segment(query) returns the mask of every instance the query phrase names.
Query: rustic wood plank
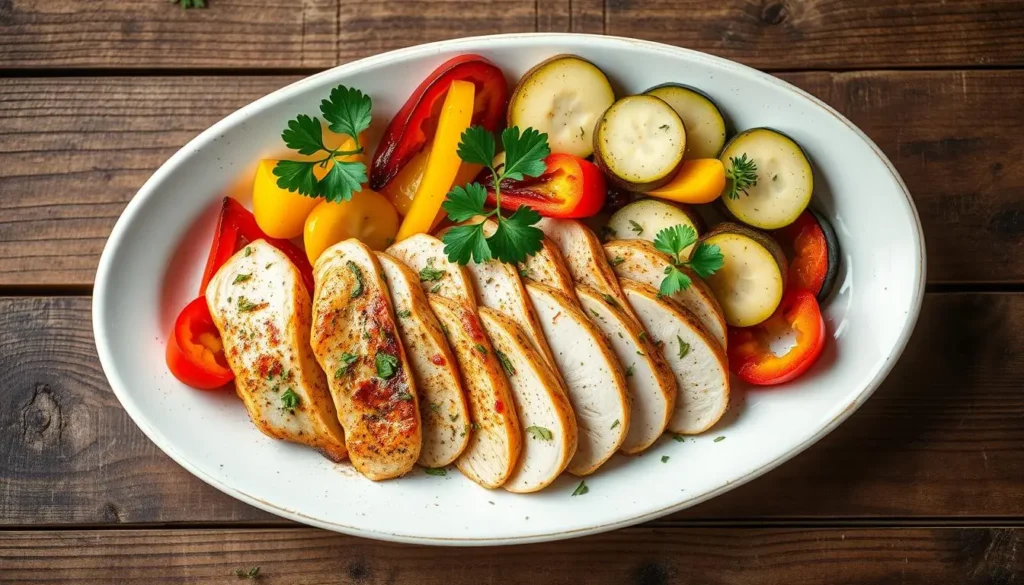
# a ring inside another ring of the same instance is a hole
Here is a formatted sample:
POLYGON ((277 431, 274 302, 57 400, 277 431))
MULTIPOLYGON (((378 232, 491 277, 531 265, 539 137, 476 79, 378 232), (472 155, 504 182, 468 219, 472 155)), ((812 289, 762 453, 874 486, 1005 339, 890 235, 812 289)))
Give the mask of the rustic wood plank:
POLYGON ((1024 64, 1024 38, 1019 34, 1024 24, 1024 4, 1016 0, 902 0, 734 0, 710 4, 699 0, 606 0, 606 34, 660 41, 715 54, 760 68, 773 69, 842 69, 938 66, 957 67, 1024 64))
POLYGON ((404 585, 511 584, 610 584, 665 585, 669 583, 702 583, 816 585, 823 583, 921 584, 954 583, 966 585, 1011 584, 1024 568, 1024 530, 1016 528, 852 529, 656 529, 640 527, 563 542, 512 547, 464 549, 387 544, 312 529, 35 531, 0 533, 0 571, 5 582, 44 584, 115 582, 120 584, 149 583, 239 583, 238 574, 259 568, 257 582, 278 584, 347 583, 404 585))
MULTIPOLYGON (((0 203, 0 285, 90 285, 103 243, 121 210, 150 174, 185 142, 223 116, 254 99, 299 78, 295 77, 184 77, 34 79, 0 79, 0 203)), ((1024 282, 1024 177, 1024 117, 1020 117, 1018 96, 1024 93, 1024 71, 927 72, 801 73, 783 76, 835 106, 863 128, 895 162, 915 197, 926 230, 930 282, 1024 282)))
POLYGON ((338 63, 338 0, 213 0, 207 9, 183 10, 165 1, 127 2, 116 0, 0 0, 0 68, 277 68, 328 68, 338 63))
MULTIPOLYGON (((674 520, 845 518, 999 517, 1024 519, 1017 502, 1024 501, 1024 449, 1024 396, 1020 391, 1024 366, 1024 294, 928 294, 917 333, 887 382, 859 412, 816 446, 766 476, 710 502, 674 516, 674 520)), ((32 298, 0 298, 0 494, 0 526, 188 522, 267 522, 275 519, 209 488, 163 455, 136 427, 111 393, 99 366, 93 345, 89 299, 82 297, 32 298)))

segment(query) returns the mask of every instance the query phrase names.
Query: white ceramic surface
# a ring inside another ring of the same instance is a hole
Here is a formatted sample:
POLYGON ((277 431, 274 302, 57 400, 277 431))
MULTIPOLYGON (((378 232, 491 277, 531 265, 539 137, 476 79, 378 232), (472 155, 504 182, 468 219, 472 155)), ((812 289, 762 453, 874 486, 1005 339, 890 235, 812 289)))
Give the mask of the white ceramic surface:
POLYGON ((309 525, 379 539, 449 545, 508 544, 560 539, 613 529, 662 516, 711 498, 768 471, 820 439, 861 405, 887 374, 902 351, 918 315, 924 287, 924 245, 917 213, 901 178, 877 147, 847 120, 816 99, 789 84, 736 63, 679 48, 621 38, 557 34, 518 34, 456 40, 410 48, 365 59, 310 77, 250 104, 208 129, 170 158, 139 191, 119 219, 103 252, 95 283, 93 314, 96 343, 104 371, 123 406, 154 443, 193 474, 226 493, 265 510, 309 525), (319 101, 339 82, 357 87, 374 97, 374 130, 378 133, 420 80, 445 59, 467 51, 482 54, 503 68, 512 83, 533 64, 558 53, 575 53, 592 60, 608 74, 620 95, 672 80, 702 88, 718 102, 736 129, 770 125, 794 137, 810 154, 816 169, 816 205, 832 219, 841 243, 843 266, 834 296, 824 309, 831 339, 821 359, 803 378, 779 388, 749 390, 736 383, 731 411, 709 433, 677 443, 667 436, 640 457, 617 456, 588 480, 588 494, 570 497, 579 480, 565 475, 541 494, 519 495, 482 489, 451 470, 445 478, 416 472, 399 480, 373 484, 347 466, 332 464, 312 450, 266 438, 251 424, 241 403, 229 393, 200 392, 183 386, 167 372, 164 361, 165 337, 177 312, 195 295, 222 195, 247 191, 256 160, 281 151, 280 132, 288 119, 301 112, 316 113, 319 101))

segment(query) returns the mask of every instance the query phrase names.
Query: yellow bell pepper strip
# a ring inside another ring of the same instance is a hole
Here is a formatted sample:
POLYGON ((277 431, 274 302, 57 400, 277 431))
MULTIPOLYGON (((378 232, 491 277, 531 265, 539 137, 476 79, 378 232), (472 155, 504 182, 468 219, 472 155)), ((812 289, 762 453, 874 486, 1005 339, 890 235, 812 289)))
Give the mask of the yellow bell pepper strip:
POLYGON ((382 195, 365 187, 361 191, 354 193, 349 201, 331 202, 318 199, 319 203, 308 215, 305 220, 304 233, 304 248, 311 264, 315 264, 320 255, 329 247, 339 242, 355 237, 374 250, 383 250, 393 242, 398 226, 398 215, 393 205, 382 195))
POLYGON ((453 185, 462 163, 458 153, 458 146, 463 132, 470 126, 473 111, 475 87, 471 82, 457 80, 452 82, 444 102, 427 164, 408 213, 405 217, 399 229, 396 240, 401 241, 415 234, 429 231, 434 223, 448 192, 453 185))
POLYGON ((699 204, 712 202, 720 196, 726 186, 726 179, 724 166, 720 160, 708 158, 684 161, 680 169, 670 182, 645 194, 650 196, 682 203, 699 204))

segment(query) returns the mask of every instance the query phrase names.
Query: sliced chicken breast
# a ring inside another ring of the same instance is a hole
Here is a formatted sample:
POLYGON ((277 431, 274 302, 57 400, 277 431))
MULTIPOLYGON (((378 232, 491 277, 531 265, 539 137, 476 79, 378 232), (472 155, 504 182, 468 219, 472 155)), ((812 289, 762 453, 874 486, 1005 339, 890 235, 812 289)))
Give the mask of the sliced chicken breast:
POLYGON ((385 252, 417 272, 423 291, 467 303, 471 308, 476 309, 476 300, 471 278, 465 267, 448 261, 444 249, 444 244, 436 237, 426 234, 417 234, 389 247, 385 252))
MULTIPOLYGON (((607 258, 617 276, 639 282, 658 289, 665 276, 665 270, 671 266, 669 257, 655 248, 652 243, 642 240, 617 240, 607 243, 604 247, 607 258)), ((724 313, 708 285, 690 269, 683 268, 692 281, 690 288, 672 294, 669 298, 694 315, 699 323, 716 341, 722 348, 726 347, 726 325, 724 313)))
POLYGON ((591 320, 603 333, 624 371, 631 401, 630 425, 621 449, 624 453, 631 454, 639 453, 652 445, 664 431, 674 413, 677 393, 676 382, 672 371, 658 348, 643 329, 610 297, 602 295, 592 288, 581 286, 576 289, 583 311, 590 316, 591 320))
POLYGON ((522 493, 538 491, 553 482, 567 466, 577 447, 577 425, 571 406, 554 372, 515 321, 498 311, 487 308, 479 308, 480 319, 508 379, 520 425, 524 432, 522 452, 512 475, 503 486, 508 491, 522 493))
POLYGON ((469 444, 456 463, 461 472, 475 482, 487 488, 501 487, 513 473, 522 448, 522 430, 516 415, 514 399, 495 352, 475 312, 463 303, 432 294, 427 296, 431 307, 446 334, 462 373, 462 384, 467 396, 471 422, 463 429, 469 436, 469 444))
POLYGON ((541 249, 536 254, 529 256, 524 263, 519 264, 519 274, 525 278, 554 288, 574 301, 577 301, 574 283, 563 258, 557 247, 549 238, 545 237, 541 249))
POLYGON ((422 432, 416 387, 409 362, 399 336, 391 303, 380 265, 372 250, 357 240, 350 239, 328 248, 314 265, 315 292, 313 304, 312 349, 321 367, 325 370, 340 422, 345 431, 346 445, 355 468, 370 479, 379 480, 401 476, 409 471, 420 456, 422 432))
POLYGON ((213 277, 207 289, 206 300, 215 324, 221 334, 227 364, 235 375, 235 388, 255 425, 265 434, 271 437, 308 445, 335 462, 345 460, 347 453, 344 434, 336 414, 325 375, 316 361, 310 346, 311 307, 309 294, 296 268, 284 254, 262 240, 257 240, 230 258, 213 277))
POLYGON ((393 304, 399 333, 407 355, 418 392, 423 438, 418 464, 427 467, 443 467, 454 462, 463 451, 470 440, 464 430, 469 416, 456 363, 443 332, 427 301, 416 274, 402 263, 384 253, 376 252, 393 304))
POLYGON ((609 295, 621 304, 632 317, 636 318, 624 297, 614 272, 606 259, 604 250, 598 237, 594 232, 579 221, 568 219, 543 218, 537 225, 560 252, 570 275, 575 283, 595 288, 599 293, 609 295))
POLYGON ((621 283, 624 292, 655 344, 659 345, 675 376, 679 392, 674 413, 667 427, 674 432, 684 434, 697 434, 705 431, 715 424, 727 410, 730 390, 728 368, 724 350, 697 322, 691 314, 672 302, 659 297, 656 289, 650 286, 622 278, 621 283))
POLYGON ((624 374, 613 351, 599 330, 570 299, 553 288, 537 283, 527 283, 527 291, 552 350, 556 364, 562 375, 577 422, 579 433, 577 450, 567 469, 573 475, 586 475, 594 472, 622 446, 630 425, 630 408, 624 374))

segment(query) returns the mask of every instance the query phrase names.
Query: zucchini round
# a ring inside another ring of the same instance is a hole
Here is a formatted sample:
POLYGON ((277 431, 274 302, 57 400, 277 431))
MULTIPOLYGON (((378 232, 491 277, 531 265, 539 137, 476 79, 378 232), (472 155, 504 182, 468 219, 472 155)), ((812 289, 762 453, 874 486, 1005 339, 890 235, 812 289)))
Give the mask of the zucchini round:
POLYGON ((773 314, 781 301, 785 289, 788 267, 782 248, 768 235, 741 225, 729 222, 717 225, 700 240, 706 244, 718 246, 724 258, 724 266, 706 280, 723 309, 726 322, 732 327, 749 327, 761 323, 773 314))
POLYGON ((686 131, 682 120, 668 104, 654 96, 638 95, 620 99, 606 111, 598 122, 594 138, 594 160, 605 172, 612 181, 626 189, 643 192, 663 185, 671 180, 682 163, 686 145, 686 131))
POLYGON ((750 226, 768 230, 778 229, 794 222, 809 204, 813 190, 813 174, 809 160, 799 145, 785 134, 769 128, 755 128, 741 133, 728 142, 720 157, 726 170, 727 182, 725 192, 721 199, 729 213, 738 220, 750 226))
POLYGON ((717 158, 725 144, 727 131, 725 119, 720 109, 708 95, 697 89, 683 84, 668 83, 648 89, 645 94, 660 98, 673 108, 683 121, 687 134, 687 142, 684 159, 717 158))
POLYGON ((508 112, 508 126, 530 127, 547 134, 551 152, 566 153, 585 158, 593 153, 593 134, 596 122, 615 100, 614 92, 605 74, 591 62, 574 55, 558 55, 542 62, 530 69, 521 79, 511 96, 508 112))
MULTIPOLYGON (((615 239, 626 240, 634 240, 638 239, 653 242, 658 232, 666 228, 682 224, 691 226, 698 235, 703 232, 700 216, 690 208, 684 205, 675 205, 654 199, 643 199, 629 204, 612 215, 607 224, 611 231, 617 235, 615 239)), ((682 257, 688 257, 692 246, 682 251, 682 257)))

